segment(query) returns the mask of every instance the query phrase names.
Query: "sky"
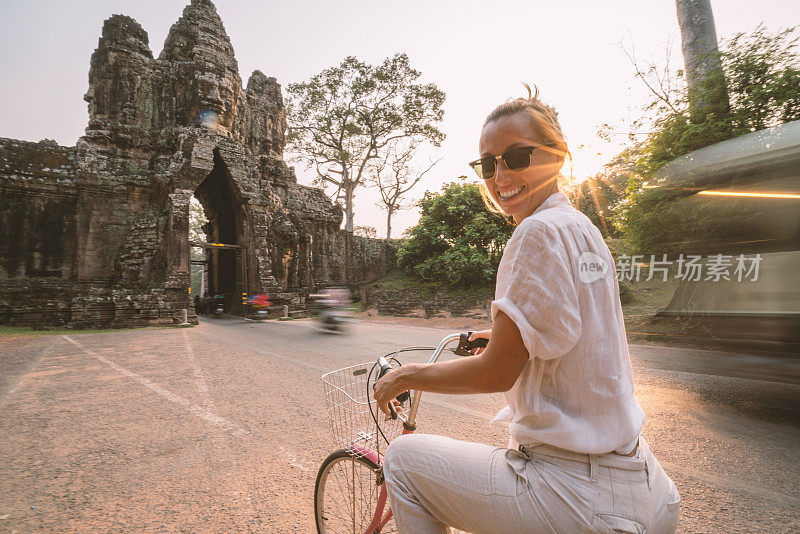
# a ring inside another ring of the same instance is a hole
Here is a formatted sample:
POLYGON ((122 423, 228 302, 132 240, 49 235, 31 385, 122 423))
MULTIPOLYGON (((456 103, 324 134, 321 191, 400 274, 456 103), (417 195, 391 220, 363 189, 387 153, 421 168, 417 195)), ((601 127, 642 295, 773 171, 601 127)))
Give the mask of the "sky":
MULTIPOLYGON (((526 94, 521 82, 538 85, 541 98, 555 107, 573 155, 572 174, 578 181, 599 171, 621 148, 624 136, 610 143, 597 138, 599 126, 639 117, 639 107, 649 99, 646 88, 637 79, 620 43, 634 46, 640 58, 664 61, 666 42, 673 41, 672 65, 682 66, 675 0, 592 0, 536 1, 410 0, 390 3, 373 0, 298 0, 292 1, 218 0, 214 1, 232 43, 244 84, 255 69, 275 77, 282 86, 305 80, 351 55, 374 65, 399 52, 406 52, 425 83, 434 83, 447 94, 442 129, 448 137, 440 148, 423 156, 441 160, 411 192, 412 199, 465 175, 477 181, 466 163, 478 157, 477 141, 485 116, 501 102, 526 94)), ((113 14, 126 14, 137 20, 148 33, 153 56, 159 55, 167 34, 189 0, 82 0, 78 3, 51 0, 0 0, 0 122, 0 136, 35 141, 47 138, 72 147, 85 130, 89 115, 83 97, 88 87, 89 62, 101 32, 103 21, 113 14)), ((770 31, 800 24, 800 0, 711 0, 719 39, 752 30, 761 22, 770 31)), ((377 194, 363 188, 355 194, 355 224, 376 227, 379 236, 385 235, 386 215, 377 205, 377 194)), ((393 238, 418 221, 417 209, 397 213, 393 219, 393 238)), ((297 165, 298 182, 309 183, 314 174, 297 165)))

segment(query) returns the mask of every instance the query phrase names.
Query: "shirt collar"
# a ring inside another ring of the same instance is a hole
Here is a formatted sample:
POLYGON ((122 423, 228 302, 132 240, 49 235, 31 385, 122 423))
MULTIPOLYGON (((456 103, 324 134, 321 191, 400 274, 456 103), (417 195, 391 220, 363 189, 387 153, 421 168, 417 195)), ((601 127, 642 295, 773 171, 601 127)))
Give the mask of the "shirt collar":
POLYGON ((535 213, 561 205, 571 205, 567 195, 560 191, 557 191, 549 196, 533 213, 535 213))

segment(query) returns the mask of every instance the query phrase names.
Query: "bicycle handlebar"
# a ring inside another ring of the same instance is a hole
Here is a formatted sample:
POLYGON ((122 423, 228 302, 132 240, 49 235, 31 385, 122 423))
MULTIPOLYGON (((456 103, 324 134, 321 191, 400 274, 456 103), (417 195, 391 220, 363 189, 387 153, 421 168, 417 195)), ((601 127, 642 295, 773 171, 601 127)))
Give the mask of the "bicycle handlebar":
MULTIPOLYGON (((393 369, 391 367, 385 358, 386 357, 381 356, 378 360, 378 365, 380 368, 379 378, 383 376, 387 373, 393 369)), ((392 420, 397 420, 398 415, 391 401, 388 406, 390 411, 392 420)))
POLYGON ((457 355, 462 356, 469 356, 473 355, 472 350, 479 348, 485 348, 488 344, 488 339, 484 338, 477 338, 473 341, 469 341, 469 338, 472 334, 472 332, 469 332, 460 334, 459 343, 457 347, 453 352, 457 355))
MULTIPOLYGON (((488 343, 488 339, 484 338, 478 338, 472 341, 468 341, 472 333, 471 331, 466 333, 455 333, 447 335, 439 344, 432 354, 427 363, 431 364, 436 362, 446 347, 453 341, 458 340, 459 344, 453 352, 457 355, 462 356, 468 356, 473 355, 471 351, 477 348, 485 348, 488 343)), ((404 425, 410 429, 415 427, 415 421, 422 392, 419 389, 412 392, 406 391, 396 398, 401 402, 405 402, 411 394, 411 407, 407 417, 401 417, 404 421, 404 425)), ((385 357, 378 358, 378 365, 381 369, 379 378, 392 370, 392 369, 385 357)), ((396 420, 398 415, 393 405, 390 402, 389 407, 391 415, 391 419, 396 420)))

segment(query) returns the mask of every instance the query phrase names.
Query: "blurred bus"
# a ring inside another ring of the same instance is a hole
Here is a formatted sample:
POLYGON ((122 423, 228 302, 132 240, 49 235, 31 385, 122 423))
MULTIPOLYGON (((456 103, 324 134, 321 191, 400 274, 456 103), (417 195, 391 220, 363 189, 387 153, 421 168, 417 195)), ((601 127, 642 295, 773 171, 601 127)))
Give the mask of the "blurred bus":
POLYGON ((722 339, 769 344, 780 351, 799 352, 800 346, 800 120, 758 131, 703 148, 672 161, 659 170, 646 187, 673 194, 674 201, 669 206, 671 226, 665 229, 663 247, 670 252, 670 258, 700 256, 704 274, 698 279, 681 279, 670 304, 658 315, 695 319, 711 335, 722 339))

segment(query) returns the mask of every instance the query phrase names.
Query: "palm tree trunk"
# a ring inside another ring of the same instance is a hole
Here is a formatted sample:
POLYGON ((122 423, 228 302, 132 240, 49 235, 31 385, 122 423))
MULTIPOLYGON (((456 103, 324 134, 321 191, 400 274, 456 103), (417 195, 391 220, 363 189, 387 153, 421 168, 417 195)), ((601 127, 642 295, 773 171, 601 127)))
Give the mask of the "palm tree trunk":
POLYGON ((677 13, 681 34, 682 49, 687 79, 691 118, 695 122, 703 122, 710 112, 720 117, 727 115, 729 108, 729 101, 724 74, 720 60, 714 21, 710 0, 676 0, 677 13))

